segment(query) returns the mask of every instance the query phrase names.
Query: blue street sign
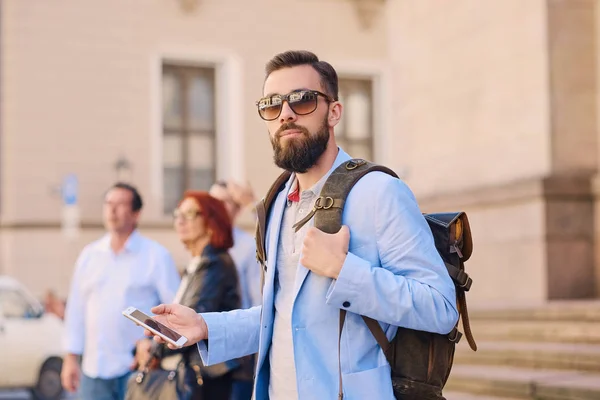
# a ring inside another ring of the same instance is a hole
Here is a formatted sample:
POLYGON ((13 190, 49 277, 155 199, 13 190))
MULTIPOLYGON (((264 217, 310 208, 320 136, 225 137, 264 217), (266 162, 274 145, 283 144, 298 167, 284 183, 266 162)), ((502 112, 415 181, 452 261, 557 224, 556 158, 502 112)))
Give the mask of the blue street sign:
POLYGON ((78 180, 76 174, 67 174, 63 179, 61 191, 63 201, 65 205, 76 205, 78 198, 78 180))

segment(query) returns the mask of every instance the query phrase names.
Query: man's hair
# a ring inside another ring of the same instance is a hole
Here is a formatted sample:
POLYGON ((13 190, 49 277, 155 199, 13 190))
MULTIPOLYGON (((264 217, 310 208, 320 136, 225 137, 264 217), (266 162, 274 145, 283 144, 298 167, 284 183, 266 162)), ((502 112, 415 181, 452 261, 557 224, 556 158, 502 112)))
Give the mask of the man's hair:
POLYGON ((276 55, 266 64, 265 71, 267 77, 275 71, 285 68, 304 65, 309 65, 318 72, 321 78, 321 83, 326 93, 331 96, 334 100, 338 100, 338 77, 334 68, 327 61, 320 61, 318 57, 312 52, 303 50, 290 50, 276 55))
POLYGON ((121 189, 128 190, 132 195, 132 203, 131 205, 132 211, 136 212, 141 210, 143 206, 142 198, 137 189, 133 186, 129 184, 122 182, 117 182, 108 190, 117 189, 121 189))

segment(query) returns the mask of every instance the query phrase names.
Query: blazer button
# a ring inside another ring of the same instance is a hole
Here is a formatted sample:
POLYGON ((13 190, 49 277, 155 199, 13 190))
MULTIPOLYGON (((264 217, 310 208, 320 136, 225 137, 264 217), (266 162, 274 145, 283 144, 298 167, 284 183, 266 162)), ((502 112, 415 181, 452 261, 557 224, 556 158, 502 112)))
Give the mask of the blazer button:
POLYGON ((343 307, 347 308, 350 307, 351 303, 347 301, 346 301, 344 302, 343 303, 343 307))

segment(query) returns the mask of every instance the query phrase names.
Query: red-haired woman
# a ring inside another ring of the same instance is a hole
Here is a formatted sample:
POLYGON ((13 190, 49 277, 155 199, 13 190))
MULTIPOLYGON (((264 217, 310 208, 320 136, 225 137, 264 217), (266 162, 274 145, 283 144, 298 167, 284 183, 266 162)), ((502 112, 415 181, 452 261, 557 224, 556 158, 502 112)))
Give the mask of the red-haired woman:
MULTIPOLYGON (((217 312, 238 309, 241 305, 237 272, 228 250, 233 245, 232 225, 224 204, 207 193, 200 191, 189 191, 184 193, 182 201, 174 212, 174 226, 180 240, 191 255, 191 260, 184 273, 180 287, 173 302, 193 308, 197 312, 217 312)), ((165 347, 162 357, 177 353, 181 353, 187 366, 195 371, 189 373, 193 379, 193 400, 229 400, 232 384, 232 371, 240 365, 235 360, 208 367, 202 365, 196 345, 177 350, 171 350, 165 347)))

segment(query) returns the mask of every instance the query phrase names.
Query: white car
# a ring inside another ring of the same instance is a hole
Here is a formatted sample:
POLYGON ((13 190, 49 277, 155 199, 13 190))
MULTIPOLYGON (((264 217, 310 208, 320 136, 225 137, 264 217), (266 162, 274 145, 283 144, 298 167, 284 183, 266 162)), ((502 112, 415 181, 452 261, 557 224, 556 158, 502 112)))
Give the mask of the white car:
POLYGON ((63 323, 59 318, 52 314, 44 312, 44 308, 40 302, 27 291, 25 287, 16 280, 7 276, 0 275, 0 372, 0 388, 31 388, 35 397, 40 400, 53 400, 61 398, 63 391, 60 380, 60 373, 62 366, 62 357, 63 323))

